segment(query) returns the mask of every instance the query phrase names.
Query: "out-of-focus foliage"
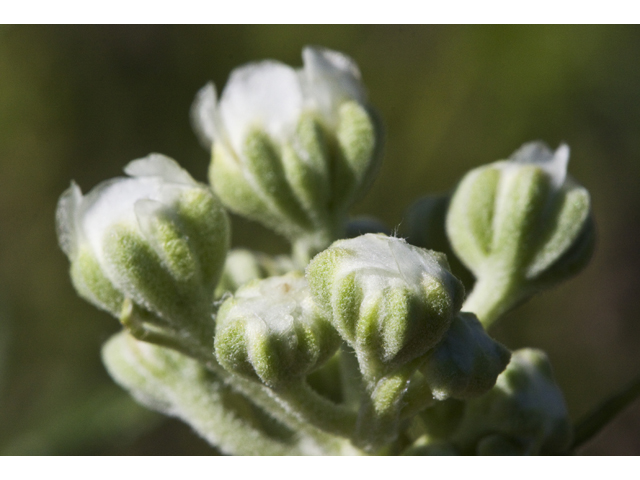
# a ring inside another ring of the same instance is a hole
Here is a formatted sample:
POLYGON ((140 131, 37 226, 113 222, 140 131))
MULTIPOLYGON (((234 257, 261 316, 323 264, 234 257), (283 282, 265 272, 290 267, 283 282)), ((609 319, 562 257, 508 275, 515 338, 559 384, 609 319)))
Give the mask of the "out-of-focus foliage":
MULTIPOLYGON (((636 290, 640 277, 640 88, 640 27, 364 27, 360 26, 306 27, 25 27, 0 27, 0 299, 1 370, 0 401, 0 453, 186 454, 215 453, 178 421, 162 419, 137 406, 110 381, 100 361, 100 345, 120 327, 114 319, 80 299, 70 285, 67 260, 56 244, 53 216, 57 199, 73 178, 87 190, 101 181, 119 175, 128 161, 158 151, 175 158, 199 181, 205 181, 209 155, 200 146, 189 124, 189 108, 197 90, 211 79, 221 88, 234 66, 268 57, 299 66, 302 45, 317 44, 342 51, 355 58, 386 127, 387 139, 382 171, 370 192, 353 213, 375 215, 392 227, 402 223, 404 210, 421 195, 449 191, 468 169, 504 158, 524 142, 542 138, 554 148, 563 140, 572 147, 569 171, 591 194, 599 241, 591 264, 580 276, 514 310, 496 330, 498 340, 515 349, 529 345, 547 351, 574 420, 639 373, 640 313, 636 290)), ((640 407, 637 403, 582 451, 594 454, 640 454, 640 407)), ((256 224, 233 218, 233 245, 284 252, 285 242, 256 224)))

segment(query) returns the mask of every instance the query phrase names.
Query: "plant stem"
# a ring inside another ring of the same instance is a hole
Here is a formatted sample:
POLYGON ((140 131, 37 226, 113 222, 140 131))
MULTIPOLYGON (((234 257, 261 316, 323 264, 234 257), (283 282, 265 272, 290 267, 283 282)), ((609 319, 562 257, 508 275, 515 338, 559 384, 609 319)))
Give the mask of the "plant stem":
POLYGON ((406 367, 399 371, 383 376, 375 381, 369 380, 369 398, 363 401, 358 416, 356 427, 356 444, 372 450, 383 446, 396 439, 402 404, 402 400, 407 388, 407 384, 414 370, 406 367))
POLYGON ((332 436, 336 435, 350 439, 355 429, 356 414, 346 408, 334 404, 310 389, 306 383, 292 386, 288 389, 276 392, 263 385, 230 374, 219 365, 211 350, 173 332, 159 332, 151 330, 136 314, 134 309, 125 308, 120 320, 135 339, 175 350, 196 360, 239 392, 283 423, 293 429, 310 436, 329 453, 345 449, 344 441, 332 436))
POLYGON ((323 431, 346 438, 353 438, 356 422, 356 413, 348 408, 333 403, 312 390, 304 380, 290 385, 285 388, 274 392, 277 398, 285 403, 285 408, 290 409, 301 421, 310 423, 323 431))
POLYGON ((462 306, 462 311, 471 312, 475 314, 485 329, 488 330, 511 306, 511 299, 509 293, 509 286, 508 282, 498 281, 489 275, 479 277, 473 289, 462 306))
POLYGON ((575 428, 575 438, 570 450, 575 450, 598 434, 608 423, 635 400, 640 396, 640 377, 638 377, 624 389, 604 402, 582 418, 577 424, 575 428))

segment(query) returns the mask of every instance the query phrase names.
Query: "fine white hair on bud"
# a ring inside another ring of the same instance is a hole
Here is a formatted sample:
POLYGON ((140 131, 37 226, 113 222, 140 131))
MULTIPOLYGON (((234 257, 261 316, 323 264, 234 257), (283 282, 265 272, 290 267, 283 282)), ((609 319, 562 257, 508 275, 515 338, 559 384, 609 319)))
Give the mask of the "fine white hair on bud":
POLYGON ((378 169, 381 146, 381 128, 367 102, 359 71, 354 61, 341 53, 317 47, 305 47, 302 53, 304 67, 297 69, 273 60, 266 60, 245 65, 234 70, 218 99, 214 84, 209 83, 198 93, 191 110, 192 121, 199 139, 213 152, 209 174, 212 186, 227 208, 234 212, 260 222, 295 242, 302 263, 343 235, 348 209, 369 187, 378 169))
POLYGON ((145 309, 168 321, 176 321, 177 317, 198 315, 205 316, 224 262, 229 241, 228 219, 220 204, 207 187, 198 183, 172 159, 159 154, 152 154, 144 158, 130 162, 124 170, 130 176, 106 181, 84 196, 74 183, 60 198, 57 213, 57 228, 60 245, 71 261, 71 274, 76 288, 84 298, 118 316, 124 298, 130 298, 145 309))
POLYGON ((524 145, 512 155, 510 160, 496 162, 476 168, 463 177, 451 199, 446 220, 447 235, 456 254, 477 278, 478 282, 465 306, 465 310, 473 311, 486 326, 508 310, 531 295, 576 273, 587 263, 593 249, 594 231, 588 190, 567 176, 569 147, 563 144, 554 152, 541 142, 533 142, 524 145))
POLYGON ((317 306, 309 292, 306 279, 300 273, 290 273, 284 276, 252 281, 239 289, 232 298, 225 301, 218 312, 215 339, 215 351, 218 360, 223 367, 232 372, 253 379, 257 379, 272 387, 277 387, 302 377, 319 367, 334 354, 340 343, 338 335, 317 306))
POLYGON ((318 302, 328 313, 334 326, 343 338, 355 351, 363 371, 375 377, 394 369, 423 354, 443 337, 453 317, 459 310, 464 294, 463 286, 450 272, 444 255, 409 245, 404 240, 380 234, 367 234, 352 239, 338 241, 314 258, 307 268, 307 275, 312 291, 318 302))

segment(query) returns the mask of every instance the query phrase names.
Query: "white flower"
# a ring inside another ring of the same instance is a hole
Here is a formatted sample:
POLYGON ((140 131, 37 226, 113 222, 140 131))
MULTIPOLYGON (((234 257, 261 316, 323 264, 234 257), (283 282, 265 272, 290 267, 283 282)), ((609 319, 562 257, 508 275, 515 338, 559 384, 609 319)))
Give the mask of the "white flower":
POLYGON ((319 48, 308 47, 303 50, 304 67, 299 70, 271 60, 248 64, 233 71, 219 100, 213 84, 206 85, 198 94, 192 108, 192 121, 204 145, 212 151, 212 161, 209 172, 211 184, 224 205, 233 212, 262 223, 288 238, 294 245, 296 256, 303 265, 315 254, 343 235, 349 207, 369 188, 378 169, 380 157, 381 135, 380 126, 365 101, 366 97, 357 66, 349 57, 337 52, 319 48))
POLYGON ((84 197, 79 187, 74 181, 70 187, 62 196, 59 203, 56 218, 60 245, 70 259, 74 257, 80 244, 87 245, 103 266, 108 268, 104 260, 104 240, 109 228, 116 224, 125 225, 144 235, 143 226, 147 225, 146 218, 153 210, 173 208, 180 194, 186 190, 198 186, 197 182, 173 160, 160 154, 152 154, 145 158, 132 161, 123 169, 131 178, 117 178, 102 183, 84 197))
POLYGON ((145 158, 130 162, 125 168, 128 178, 118 178, 103 182, 85 196, 74 182, 62 196, 57 209, 57 228, 60 245, 72 262, 71 274, 76 288, 84 298, 118 316, 124 299, 129 298, 159 316, 169 319, 177 307, 171 305, 179 297, 184 301, 188 297, 195 310, 210 302, 213 288, 221 270, 228 246, 228 221, 222 208, 207 187, 198 183, 172 159, 158 154, 152 154, 145 158), (205 291, 205 298, 196 301, 193 296, 201 295, 205 291))
POLYGON ((314 47, 305 47, 302 53, 304 68, 296 69, 276 61, 268 60, 249 64, 233 71, 218 102, 215 86, 211 82, 201 89, 197 96, 192 109, 192 118, 195 128, 204 144, 209 147, 216 141, 237 152, 241 151, 244 137, 251 128, 257 127, 265 131, 275 140, 284 141, 292 135, 303 111, 315 111, 329 127, 337 124, 337 111, 340 104, 348 100, 364 103, 366 96, 357 65, 347 55, 331 50, 314 47))

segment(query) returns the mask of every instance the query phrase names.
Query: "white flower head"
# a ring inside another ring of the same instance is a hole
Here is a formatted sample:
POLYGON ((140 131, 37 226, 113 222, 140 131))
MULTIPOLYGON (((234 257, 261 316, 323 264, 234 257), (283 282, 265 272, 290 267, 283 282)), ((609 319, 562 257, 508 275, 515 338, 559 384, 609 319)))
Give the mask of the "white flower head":
POLYGON ((70 259, 74 256, 81 242, 90 247, 99 262, 103 262, 103 244, 107 230, 115 224, 123 224, 144 234, 145 214, 152 210, 173 208, 181 192, 198 186, 197 182, 173 160, 160 154, 151 154, 144 158, 132 161, 124 168, 129 177, 116 178, 102 183, 84 197, 77 184, 73 183, 60 199, 57 212, 57 226, 60 245, 70 259))
POLYGON ((223 266, 229 241, 228 220, 222 207, 207 187, 198 183, 172 159, 158 154, 151 154, 145 158, 129 162, 124 171, 130 176, 117 178, 101 183, 84 197, 75 182, 62 196, 57 208, 57 228, 60 245, 71 261, 71 274, 74 285, 82 297, 118 316, 126 297, 164 319, 175 319, 179 312, 174 311, 180 303, 191 305, 187 315, 194 313, 205 317, 210 304, 214 287, 223 266))
POLYGON ((257 127, 263 129, 275 140, 282 141, 287 139, 293 132, 303 111, 315 111, 327 125, 333 126, 337 118, 337 110, 341 103, 348 100, 354 100, 360 103, 365 102, 366 96, 360 77, 360 73, 355 62, 342 53, 318 47, 305 47, 302 52, 303 68, 296 69, 276 61, 269 60, 247 64, 233 71, 219 99, 212 83, 207 84, 197 95, 192 108, 192 118, 194 126, 203 143, 210 148, 213 142, 221 142, 239 153, 245 135, 249 129, 257 127))

